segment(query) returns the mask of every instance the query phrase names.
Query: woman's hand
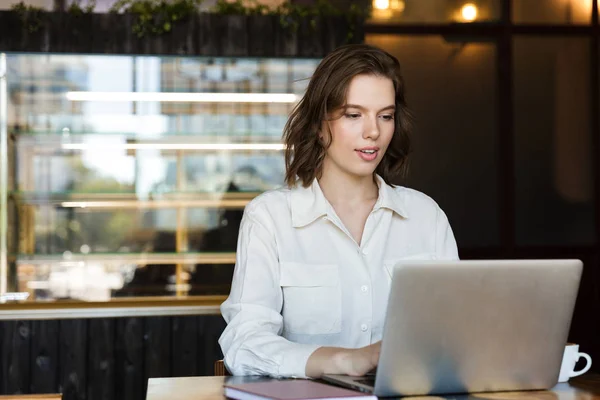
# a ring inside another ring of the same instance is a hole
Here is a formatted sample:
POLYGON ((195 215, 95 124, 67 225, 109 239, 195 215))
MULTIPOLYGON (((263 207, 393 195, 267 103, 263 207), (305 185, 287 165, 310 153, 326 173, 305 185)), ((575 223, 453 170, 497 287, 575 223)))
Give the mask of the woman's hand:
POLYGON ((346 374, 352 376, 362 376, 374 369, 378 363, 380 354, 381 342, 378 342, 371 345, 357 349, 353 349, 348 354, 341 353, 337 356, 339 357, 338 364, 342 374, 346 374))
POLYGON ((353 376, 362 376, 374 369, 378 363, 380 354, 381 342, 379 342, 357 349, 351 349, 327 347, 322 347, 318 349, 309 357, 306 368, 306 375, 313 378, 318 378, 325 374, 343 374, 353 376))

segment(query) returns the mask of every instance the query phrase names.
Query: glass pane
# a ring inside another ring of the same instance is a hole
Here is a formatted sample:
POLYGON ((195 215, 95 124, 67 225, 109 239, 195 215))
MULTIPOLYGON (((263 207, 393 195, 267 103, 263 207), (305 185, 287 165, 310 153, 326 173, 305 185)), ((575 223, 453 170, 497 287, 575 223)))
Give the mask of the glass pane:
POLYGON ((388 35, 368 35, 367 42, 382 47, 399 58, 406 82, 408 102, 416 117, 413 139, 414 147, 407 185, 429 194, 447 212, 459 245, 465 247, 493 245, 498 243, 496 136, 496 88, 495 45, 487 43, 454 44, 440 37, 403 37, 388 35))
POLYGON ((549 245, 590 244, 594 242, 594 204, 592 141, 590 106, 591 98, 590 71, 590 44, 587 38, 549 38, 529 37, 514 39, 515 150, 516 186, 516 242, 521 245, 549 245))
POLYGON ((591 24, 592 0, 513 0, 513 13, 512 18, 515 23, 554 24, 591 24))
POLYGON ((245 205, 261 192, 282 185, 284 177, 282 131, 288 115, 303 92, 319 59, 206 58, 9 54, 8 59, 10 197, 10 257, 18 276, 17 288, 39 298, 77 298, 98 300, 113 296, 228 293, 240 221, 245 205))
MULTIPOLYGON (((282 185, 284 173, 281 150, 268 148, 248 150, 227 149, 222 151, 210 149, 194 148, 207 143, 181 143, 181 150, 163 150, 158 146, 166 146, 173 143, 155 143, 156 149, 131 150, 125 148, 130 142, 115 136, 104 138, 100 135, 88 135, 75 140, 58 138, 54 141, 47 140, 33 141, 17 137, 17 156, 16 193, 34 197, 37 203, 62 197, 64 201, 71 200, 84 201, 86 197, 92 202, 94 196, 106 197, 110 194, 127 194, 140 199, 155 199, 168 195, 172 198, 181 193, 211 193, 264 191, 282 185), (71 151, 75 146, 81 151, 71 151)), ((222 145, 246 145, 233 140, 222 145)), ((260 146, 264 143, 254 143, 260 146)))
POLYGON ((136 253, 217 252, 235 252, 236 248, 237 231, 244 208, 236 209, 215 207, 178 209, 166 208, 155 210, 138 207, 121 207, 117 210, 77 208, 59 208, 39 206, 31 210, 21 210, 23 214, 31 214, 30 218, 34 219, 34 223, 31 227, 32 235, 31 241, 23 240, 20 244, 20 254, 45 255, 64 255, 72 256, 101 253, 136 253), (227 225, 229 230, 235 230, 236 234, 227 240, 217 241, 207 241, 213 230, 218 230, 227 225), (185 231, 185 244, 177 244, 175 239, 177 230, 185 231), (53 230, 46 229, 52 223, 53 230))
POLYGON ((442 23, 455 22, 460 23, 494 21, 500 19, 500 8, 501 0, 372 0, 372 14, 370 23, 442 23))

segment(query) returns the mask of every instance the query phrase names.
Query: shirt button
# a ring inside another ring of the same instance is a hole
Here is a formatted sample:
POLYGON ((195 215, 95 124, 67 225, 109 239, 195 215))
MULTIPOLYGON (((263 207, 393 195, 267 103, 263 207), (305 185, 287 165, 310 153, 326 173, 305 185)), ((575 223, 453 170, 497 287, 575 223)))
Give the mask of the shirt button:
POLYGON ((368 288, 368 287, 367 285, 363 285, 362 287, 361 285, 361 291, 363 292, 367 292, 368 288))
POLYGON ((368 327, 366 324, 362 324, 361 327, 361 329, 363 332, 367 331, 368 327))
POLYGON ((362 252, 364 255, 368 255, 368 250, 364 249, 363 248, 362 252))

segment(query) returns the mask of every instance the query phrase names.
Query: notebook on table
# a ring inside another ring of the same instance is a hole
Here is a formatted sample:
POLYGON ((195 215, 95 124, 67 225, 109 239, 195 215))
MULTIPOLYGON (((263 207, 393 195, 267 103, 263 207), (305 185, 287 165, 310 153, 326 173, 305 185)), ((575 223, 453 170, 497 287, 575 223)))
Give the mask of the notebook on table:
POLYGON ((356 400, 377 400, 376 396, 367 394, 360 392, 318 382, 311 380, 299 379, 297 380, 272 380, 239 384, 229 383, 224 383, 224 393, 227 398, 239 400, 318 400, 322 399, 327 400, 345 399, 356 400))

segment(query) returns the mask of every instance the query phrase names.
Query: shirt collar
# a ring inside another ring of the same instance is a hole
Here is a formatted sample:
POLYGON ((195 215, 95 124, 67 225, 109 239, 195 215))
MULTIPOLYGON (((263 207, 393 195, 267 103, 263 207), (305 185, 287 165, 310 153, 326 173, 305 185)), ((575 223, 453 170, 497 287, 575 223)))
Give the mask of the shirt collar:
POLYGON ((384 181, 382 177, 376 174, 376 178, 379 189, 379 196, 377 201, 374 207, 374 210, 378 210, 380 208, 386 208, 392 210, 400 216, 404 218, 410 218, 406 210, 405 203, 403 197, 400 192, 389 185, 384 181))
POLYGON ((291 194, 291 201, 292 223, 293 227, 300 227, 308 225, 320 217, 327 215, 329 204, 324 195, 316 178, 315 178, 309 187, 302 186, 301 182, 298 182, 297 186, 292 189, 291 194))
MULTIPOLYGON (((291 203, 292 223, 293 227, 300 227, 305 226, 313 222, 319 218, 327 215, 331 207, 324 195, 317 180, 315 178, 309 187, 305 187, 300 184, 291 190, 291 203)), ((378 175, 376 175, 376 180, 379 188, 378 199, 373 209, 375 211, 381 208, 386 208, 393 211, 402 217, 408 218, 408 213, 405 211, 404 202, 400 194, 390 186, 378 175)))

